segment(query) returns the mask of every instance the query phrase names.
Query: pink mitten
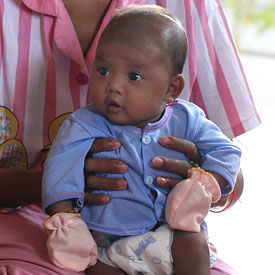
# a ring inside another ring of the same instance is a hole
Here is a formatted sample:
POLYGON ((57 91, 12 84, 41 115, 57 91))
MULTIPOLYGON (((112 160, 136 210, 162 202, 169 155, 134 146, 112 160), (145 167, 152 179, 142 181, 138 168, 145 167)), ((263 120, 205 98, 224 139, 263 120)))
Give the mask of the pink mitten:
POLYGON ((97 260, 97 246, 86 224, 81 218, 80 214, 62 213, 58 213, 46 220, 43 225, 48 236, 47 245, 48 253, 51 260, 56 266, 69 270, 78 271, 83 271, 90 265, 95 265, 97 260))
POLYGON ((221 195, 220 188, 215 178, 210 174, 199 168, 192 168, 188 174, 189 178, 178 183, 169 194, 166 203, 166 219, 171 228, 188 231, 196 232, 200 232, 200 226, 207 214, 211 206, 211 203, 218 201, 221 195))

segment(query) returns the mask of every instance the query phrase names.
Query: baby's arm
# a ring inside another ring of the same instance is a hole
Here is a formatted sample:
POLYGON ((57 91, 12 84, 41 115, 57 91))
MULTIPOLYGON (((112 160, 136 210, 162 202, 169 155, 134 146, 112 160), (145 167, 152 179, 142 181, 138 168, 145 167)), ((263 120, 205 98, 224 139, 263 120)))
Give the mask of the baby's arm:
POLYGON ((48 236, 47 245, 48 254, 52 262, 59 267, 69 270, 78 271, 83 271, 90 265, 94 265, 97 260, 97 249, 96 244, 86 224, 82 219, 78 211, 74 211, 74 207, 73 200, 77 202, 78 207, 82 207, 84 192, 84 169, 85 157, 92 143, 92 138, 86 130, 74 121, 69 119, 64 122, 59 131, 52 146, 44 166, 43 179, 43 197, 42 201, 44 210, 51 216, 43 223, 45 231, 48 236))
POLYGON ((47 207, 46 212, 51 216, 58 213, 69 213, 73 211, 74 211, 73 204, 71 200, 65 200, 53 204, 47 207))
POLYGON ((51 215, 51 217, 45 221, 43 225, 48 236, 47 245, 48 254, 52 262, 59 267, 70 270, 77 271, 82 271, 91 265, 95 265, 97 260, 97 246, 87 226, 77 211, 73 209, 73 204, 71 200, 65 200, 53 204, 47 207, 47 213, 51 215))
MULTIPOLYGON (((220 175, 214 172, 209 171, 209 172, 216 180, 221 190, 228 185, 228 182, 220 175)), ((206 172, 208 172, 207 170, 206 172)))

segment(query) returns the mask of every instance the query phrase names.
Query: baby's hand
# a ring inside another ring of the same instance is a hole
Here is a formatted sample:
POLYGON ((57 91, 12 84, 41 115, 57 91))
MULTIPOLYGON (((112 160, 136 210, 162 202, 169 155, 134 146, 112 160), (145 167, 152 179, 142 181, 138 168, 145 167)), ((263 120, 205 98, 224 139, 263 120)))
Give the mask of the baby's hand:
POLYGON ((43 226, 48 236, 47 245, 48 253, 51 260, 56 266, 69 270, 76 271, 84 271, 88 266, 96 264, 97 258, 97 246, 86 224, 81 218, 80 214, 64 213, 57 213, 44 222, 43 226))
POLYGON ((166 204, 166 219, 171 228, 187 231, 196 232, 200 232, 200 226, 208 213, 212 203, 217 202, 221 196, 220 188, 215 178, 209 173, 198 168, 189 169, 189 178, 182 181, 174 187, 168 196, 166 204))

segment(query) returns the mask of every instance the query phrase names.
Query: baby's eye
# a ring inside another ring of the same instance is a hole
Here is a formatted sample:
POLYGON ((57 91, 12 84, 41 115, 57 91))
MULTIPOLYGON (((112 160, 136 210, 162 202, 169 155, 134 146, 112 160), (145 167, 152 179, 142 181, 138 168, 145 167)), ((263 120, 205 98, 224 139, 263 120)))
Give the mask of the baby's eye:
POLYGON ((133 81, 138 81, 142 80, 142 77, 137 73, 133 73, 135 72, 129 74, 129 79, 133 81))
POLYGON ((108 69, 104 67, 100 67, 98 70, 99 74, 103 76, 108 76, 110 73, 108 69))

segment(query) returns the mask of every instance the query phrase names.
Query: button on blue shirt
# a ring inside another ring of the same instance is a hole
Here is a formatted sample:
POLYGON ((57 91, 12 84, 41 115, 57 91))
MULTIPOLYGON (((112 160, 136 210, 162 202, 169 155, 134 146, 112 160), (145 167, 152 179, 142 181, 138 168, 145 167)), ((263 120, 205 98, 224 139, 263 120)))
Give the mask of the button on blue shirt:
POLYGON ((145 144, 150 144, 151 140, 151 139, 149 135, 146 135, 142 137, 142 142, 145 144))
POLYGON ((154 179, 153 178, 152 176, 148 176, 148 178, 147 176, 145 182, 148 184, 152 184, 154 179))
POLYGON ((236 179, 236 175, 239 170, 241 150, 222 134, 220 130, 211 121, 207 120, 202 110, 195 105, 180 99, 177 105, 167 107, 161 119, 157 122, 148 125, 143 129, 128 125, 116 125, 99 115, 92 104, 75 112, 63 123, 53 144, 45 164, 43 175, 43 209, 56 202, 68 199, 73 199, 74 203, 81 208, 82 217, 90 229, 116 235, 136 235, 149 231, 159 222, 165 222, 165 204, 169 190, 155 185, 155 176, 181 177, 171 173, 155 169, 152 165, 152 157, 159 156, 187 160, 184 154, 165 148, 159 144, 159 138, 163 136, 173 136, 189 140, 195 144, 201 153, 201 166, 204 170, 217 173, 227 180, 228 184, 222 191, 223 195, 229 193, 232 189, 236 179), (119 191, 108 191, 88 190, 93 193, 104 193, 110 195, 112 201, 105 205, 83 205, 84 189, 84 176, 83 172, 85 157, 95 139, 101 137, 110 137, 120 140, 122 146, 116 151, 95 153, 92 157, 99 158, 119 159, 128 164, 128 171, 124 174, 98 174, 102 177, 125 178, 128 183, 128 189, 119 191))

